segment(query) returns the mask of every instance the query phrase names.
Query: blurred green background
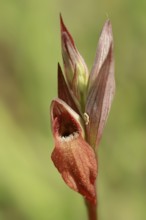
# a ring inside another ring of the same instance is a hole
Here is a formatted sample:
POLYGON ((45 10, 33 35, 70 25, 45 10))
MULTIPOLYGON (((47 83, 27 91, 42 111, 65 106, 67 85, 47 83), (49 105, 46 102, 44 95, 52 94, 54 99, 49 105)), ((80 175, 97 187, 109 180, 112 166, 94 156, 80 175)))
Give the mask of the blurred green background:
POLYGON ((54 145, 50 129, 49 106, 51 101, 57 94, 57 61, 62 64, 60 42, 59 12, 62 13, 65 23, 74 37, 77 46, 88 65, 89 69, 92 67, 100 31, 107 17, 109 17, 112 23, 114 36, 116 68, 116 94, 108 121, 98 153, 99 159, 99 173, 97 185, 98 189, 99 211, 100 220, 146 220, 146 111, 146 64, 145 60, 146 48, 146 1, 126 0, 105 0, 101 1, 89 0, 72 1, 62 0, 0 0, 0 7, 0 220, 87 220, 86 211, 81 196, 73 192, 66 186, 52 163, 50 156, 54 145))

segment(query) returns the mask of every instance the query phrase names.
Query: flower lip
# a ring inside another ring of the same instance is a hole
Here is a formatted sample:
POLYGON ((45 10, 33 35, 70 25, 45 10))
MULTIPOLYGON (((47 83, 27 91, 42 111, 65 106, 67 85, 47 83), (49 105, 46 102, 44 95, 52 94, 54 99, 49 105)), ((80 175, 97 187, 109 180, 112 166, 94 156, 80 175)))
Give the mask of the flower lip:
POLYGON ((60 99, 56 99, 52 101, 51 108, 51 115, 54 141, 55 143, 55 147, 52 153, 51 157, 54 164, 62 176, 67 185, 72 189, 81 194, 88 200, 95 205, 96 203, 96 198, 95 183, 97 172, 97 164, 94 150, 91 147, 85 140, 83 136, 82 127, 80 120, 80 116, 69 107, 65 102, 60 99))
POLYGON ((63 101, 59 99, 52 100, 51 111, 52 129, 54 134, 56 138, 62 138, 67 141, 78 136, 78 135, 82 135, 83 137, 83 130, 80 121, 80 116, 75 112, 63 101))

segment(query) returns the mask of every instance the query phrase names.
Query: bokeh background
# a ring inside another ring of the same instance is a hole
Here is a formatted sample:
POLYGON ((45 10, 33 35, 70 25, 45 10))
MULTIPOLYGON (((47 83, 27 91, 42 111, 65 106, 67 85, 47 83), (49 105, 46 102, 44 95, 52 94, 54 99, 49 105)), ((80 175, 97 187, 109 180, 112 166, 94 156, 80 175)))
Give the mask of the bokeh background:
POLYGON ((72 191, 66 186, 52 163, 50 157, 53 147, 53 142, 50 127, 49 105, 51 101, 57 94, 57 61, 62 64, 60 42, 59 12, 61 12, 65 22, 73 36, 78 48, 88 65, 91 70, 100 32, 105 20, 109 17, 112 23, 114 36, 116 68, 116 94, 106 128, 98 151, 99 163, 99 174, 97 182, 100 220, 146 220, 146 94, 146 2, 133 0, 105 0, 101 1, 89 0, 72 1, 62 0, 0 0, 0 7, 0 220, 83 220, 87 219, 85 207, 80 195, 72 191))

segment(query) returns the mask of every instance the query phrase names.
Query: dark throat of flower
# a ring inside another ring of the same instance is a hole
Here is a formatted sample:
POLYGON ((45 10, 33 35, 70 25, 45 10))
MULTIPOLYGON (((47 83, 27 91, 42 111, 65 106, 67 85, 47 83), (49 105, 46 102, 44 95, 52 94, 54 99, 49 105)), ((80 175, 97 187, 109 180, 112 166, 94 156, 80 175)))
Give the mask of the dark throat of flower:
POLYGON ((71 118, 65 113, 63 113, 57 117, 57 121, 59 125, 58 129, 57 133, 58 131, 58 134, 60 137, 65 139, 66 138, 79 134, 79 131, 76 124, 75 123, 73 119, 71 121, 71 118))
POLYGON ((63 107, 61 104, 57 104, 56 107, 53 108, 52 115, 52 121, 54 133, 56 138, 62 138, 60 139, 68 141, 70 140, 74 137, 79 135, 80 133, 81 135, 81 129, 74 117, 64 108, 63 107))

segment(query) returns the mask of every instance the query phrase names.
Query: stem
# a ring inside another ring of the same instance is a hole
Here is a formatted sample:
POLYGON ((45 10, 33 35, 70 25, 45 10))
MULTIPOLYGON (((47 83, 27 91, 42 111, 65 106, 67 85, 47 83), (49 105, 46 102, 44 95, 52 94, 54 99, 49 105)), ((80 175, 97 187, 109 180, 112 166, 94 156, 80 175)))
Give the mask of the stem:
POLYGON ((97 208, 96 204, 92 204, 92 203, 85 199, 85 201, 87 208, 88 216, 88 220, 98 220, 97 212, 97 208))
MULTIPOLYGON (((97 200, 96 184, 96 182, 95 180, 95 184, 94 188, 95 186, 96 198, 96 203, 94 204, 89 201, 90 200, 85 199, 85 203, 87 208, 88 216, 88 220, 98 220, 97 204, 98 201, 97 200)), ((88 141, 86 142, 90 144, 89 132, 88 131, 87 126, 85 126, 85 132, 86 136, 85 134, 85 140, 88 141)), ((96 158, 97 161, 97 155, 95 150, 94 147, 93 148, 95 152, 96 158)), ((85 117, 85 112, 84 115, 85 117)))

